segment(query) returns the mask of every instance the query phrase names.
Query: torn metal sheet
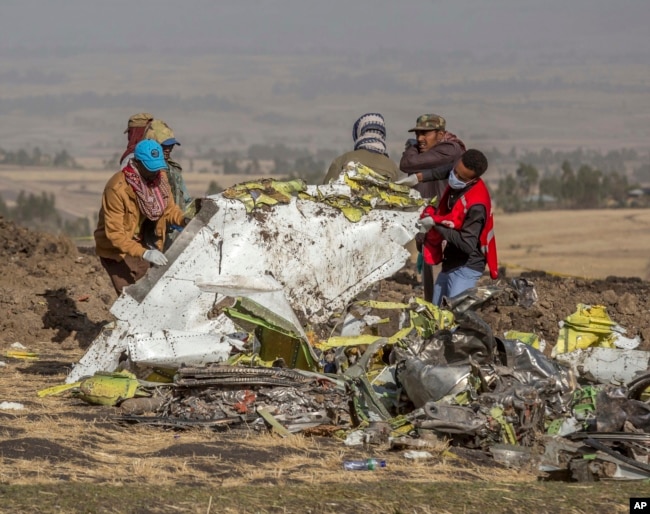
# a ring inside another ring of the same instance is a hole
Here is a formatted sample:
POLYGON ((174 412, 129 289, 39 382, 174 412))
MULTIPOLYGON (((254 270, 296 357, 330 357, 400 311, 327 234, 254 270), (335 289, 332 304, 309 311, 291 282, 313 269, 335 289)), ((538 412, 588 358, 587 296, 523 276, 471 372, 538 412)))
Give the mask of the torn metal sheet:
POLYGON ((83 378, 94 375, 98 371, 113 371, 117 369, 122 358, 126 355, 127 349, 127 336, 129 329, 128 323, 117 321, 105 326, 81 359, 75 366, 66 379, 66 383, 70 384, 78 381, 83 378))
POLYGON ((438 401, 446 396, 459 394, 466 389, 471 370, 469 365, 454 366, 444 365, 430 365, 417 358, 406 359, 403 364, 397 368, 397 377, 411 401, 417 407, 421 407, 430 401, 438 401))
POLYGON ((487 425, 488 420, 486 416, 479 412, 475 412, 468 407, 437 404, 433 402, 427 402, 422 409, 426 415, 426 418, 414 420, 413 424, 420 428, 430 429, 443 433, 472 435, 487 425))
MULTIPOLYGON (((125 339, 127 335, 173 331, 188 333, 226 335, 238 331, 238 327, 222 312, 214 312, 213 307, 233 294, 251 298, 270 309, 301 332, 304 325, 325 322, 334 312, 341 311, 357 295, 379 280, 389 277, 403 267, 410 255, 403 246, 415 237, 418 206, 422 203, 418 194, 403 186, 393 186, 386 180, 377 182, 373 176, 372 191, 368 192, 369 209, 355 222, 351 222, 340 209, 321 200, 325 198, 359 198, 364 184, 355 181, 355 188, 342 184, 299 187, 292 186, 282 191, 275 205, 254 206, 248 213, 246 202, 217 195, 203 199, 198 214, 179 235, 166 253, 168 265, 153 268, 137 283, 126 288, 111 309, 120 332, 100 335, 65 380, 70 383, 100 370, 111 371, 115 369, 122 353, 129 350, 125 339), (387 194, 375 203, 369 196, 378 189, 384 188, 387 194)), ((255 197, 256 186, 250 186, 245 193, 255 197)))
POLYGON ((528 308, 532 307, 538 300, 538 295, 535 289, 533 282, 525 278, 513 278, 510 282, 513 291, 517 300, 517 304, 523 307, 528 308))
POLYGON ((227 360, 233 347, 226 335, 203 333, 193 333, 171 330, 163 330, 158 332, 148 333, 140 333, 130 334, 127 338, 127 348, 131 360, 141 365, 172 367, 180 362, 189 366, 223 362, 227 360))
POLYGON ((650 432, 650 405, 640 401, 628 398, 628 392, 626 388, 622 387, 607 386, 598 393, 596 401, 596 430, 599 432, 616 432, 623 431, 625 423, 631 423, 636 429, 640 429, 646 432, 650 432))
POLYGON ((561 364, 572 367, 580 377, 603 384, 612 383, 624 384, 633 380, 638 373, 645 372, 650 366, 650 352, 637 350, 626 350, 614 348, 591 347, 586 349, 577 350, 566 353, 559 354, 554 358, 561 364))
POLYGON ((511 368, 514 377, 523 384, 533 385, 546 395, 557 393, 564 394, 573 391, 578 385, 572 372, 549 359, 542 352, 518 340, 498 340, 500 348, 505 353, 507 366, 511 368))
POLYGON ((573 433, 567 438, 556 436, 547 436, 543 438, 545 451, 541 458, 539 467, 540 471, 556 474, 566 480, 572 475, 573 479, 583 481, 592 481, 596 478, 647 479, 650 475, 650 465, 640 459, 634 459, 625 455, 633 448, 645 448, 646 459, 648 452, 648 434, 630 433, 573 433), (570 471, 569 476, 560 474, 561 470, 570 471))
POLYGON ((480 287, 472 288, 465 291, 452 298, 443 298, 442 306, 451 311, 456 315, 469 311, 473 311, 477 309, 491 298, 503 293, 503 288, 496 286, 482 286, 480 287))
POLYGON ((251 421, 253 416, 261 416, 279 432, 283 434, 319 425, 338 425, 349 427, 348 399, 342 382, 315 373, 279 368, 252 368, 218 365, 220 366, 179 368, 172 397, 165 405, 162 414, 181 420, 229 420, 227 425, 240 424, 251 421))
POLYGON ((494 457, 495 461, 509 468, 513 468, 517 469, 522 467, 529 463, 532 457, 531 449, 517 445, 499 444, 495 444, 488 449, 494 457))

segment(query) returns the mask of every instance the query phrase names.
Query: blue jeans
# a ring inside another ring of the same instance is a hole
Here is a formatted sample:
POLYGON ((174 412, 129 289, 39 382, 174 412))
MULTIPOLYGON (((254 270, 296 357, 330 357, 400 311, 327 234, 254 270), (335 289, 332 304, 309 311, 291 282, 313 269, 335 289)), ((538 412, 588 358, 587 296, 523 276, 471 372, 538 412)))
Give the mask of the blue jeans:
POLYGON ((443 297, 451 298, 475 286, 478 280, 482 276, 483 272, 464 267, 460 267, 448 272, 440 272, 435 282, 433 296, 433 304, 439 306, 443 297))

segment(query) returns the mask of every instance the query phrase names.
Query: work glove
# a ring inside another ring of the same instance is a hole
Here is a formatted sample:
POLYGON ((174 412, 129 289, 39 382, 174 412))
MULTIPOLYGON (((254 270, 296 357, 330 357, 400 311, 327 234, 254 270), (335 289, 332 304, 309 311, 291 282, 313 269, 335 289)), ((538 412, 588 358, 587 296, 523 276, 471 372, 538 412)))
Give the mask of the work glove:
POLYGON ((405 149, 407 149, 412 146, 417 146, 417 139, 413 138, 408 138, 405 144, 405 149))
POLYGON ((402 185, 410 187, 412 187, 416 186, 419 182, 416 173, 413 173, 395 182, 396 185, 402 185))
POLYGON ((143 259, 155 265, 160 266, 167 265, 168 261, 167 257, 163 253, 156 249, 151 249, 145 251, 143 255, 143 259))
POLYGON ((416 222, 416 226, 419 230, 419 233, 426 234, 434 225, 435 227, 435 221, 429 216, 424 216, 426 217, 422 218, 416 222))

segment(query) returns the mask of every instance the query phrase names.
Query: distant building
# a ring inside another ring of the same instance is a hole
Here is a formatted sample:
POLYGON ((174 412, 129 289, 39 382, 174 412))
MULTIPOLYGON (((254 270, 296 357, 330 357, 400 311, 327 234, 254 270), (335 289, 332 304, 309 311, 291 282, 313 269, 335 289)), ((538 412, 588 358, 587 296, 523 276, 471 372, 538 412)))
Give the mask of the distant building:
POLYGON ((554 204, 558 201, 556 197, 550 195, 542 194, 537 194, 535 195, 530 195, 524 198, 524 203, 534 203, 548 205, 554 204))
POLYGON ((644 186, 632 189, 627 192, 628 197, 635 198, 637 198, 650 195, 650 186, 644 186))

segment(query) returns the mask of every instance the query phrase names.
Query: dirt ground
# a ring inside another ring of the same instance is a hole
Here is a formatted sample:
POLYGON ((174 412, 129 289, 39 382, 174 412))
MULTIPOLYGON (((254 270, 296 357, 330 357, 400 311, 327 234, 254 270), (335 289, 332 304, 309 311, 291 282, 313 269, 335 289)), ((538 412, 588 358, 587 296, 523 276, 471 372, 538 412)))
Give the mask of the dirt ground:
MULTIPOLYGON (((23 502, 26 489, 15 490, 10 488, 43 486, 41 512, 65 511, 66 500, 51 504, 60 484, 70 484, 79 501, 90 501, 88 512, 206 512, 207 493, 200 508, 196 504, 152 507, 144 492, 128 494, 143 507, 134 511, 124 504, 107 508, 88 500, 89 489, 79 490, 78 484, 102 484, 108 487, 164 486, 169 489, 207 485, 218 488, 222 497, 221 512, 284 512, 246 499, 248 487, 306 487, 331 488, 331 499, 310 512, 402 512, 407 497, 423 502, 408 512, 471 512, 482 507, 471 498, 434 509, 427 507, 439 492, 427 489, 434 482, 489 486, 485 495, 509 496, 515 504, 495 504, 491 512, 528 512, 525 499, 531 487, 542 488, 540 505, 569 512, 628 512, 625 498, 633 495, 630 488, 585 490, 584 495, 544 490, 535 471, 511 472, 480 453, 464 454, 462 449, 437 448, 432 461, 408 461, 402 454, 382 449, 352 450, 333 437, 295 435, 285 439, 245 432, 214 433, 208 430, 172 431, 149 427, 121 425, 113 420, 117 409, 91 406, 69 396, 37 398, 37 390, 63 383, 68 371, 111 317, 109 308, 117 297, 93 251, 79 249, 66 238, 29 231, 0 217, 0 306, 4 314, 0 321, 0 402, 20 402, 21 410, 0 409, 0 497, 18 513, 28 510, 23 502), (389 463, 388 471, 342 475, 340 462, 346 458, 384 457, 389 463), (37 360, 12 359, 5 355, 15 341, 39 355, 37 360), (356 503, 340 503, 351 494, 363 495, 362 489, 375 491, 367 509, 356 503), (394 487, 396 480, 412 493, 380 495, 394 487), (573 498, 587 503, 571 505, 573 498)), ((509 329, 537 332, 552 347, 558 332, 558 321, 575 311, 577 303, 604 304, 613 319, 628 329, 628 336, 641 335, 644 349, 650 348, 650 284, 637 279, 615 278, 593 281, 530 273, 526 276, 534 283, 540 300, 531 308, 519 307, 507 293, 492 300, 480 311, 497 334, 509 329)), ((379 285, 379 300, 403 301, 420 292, 416 275, 409 267, 379 285)), ((644 484, 645 493, 636 496, 650 496, 650 486, 644 484)))

